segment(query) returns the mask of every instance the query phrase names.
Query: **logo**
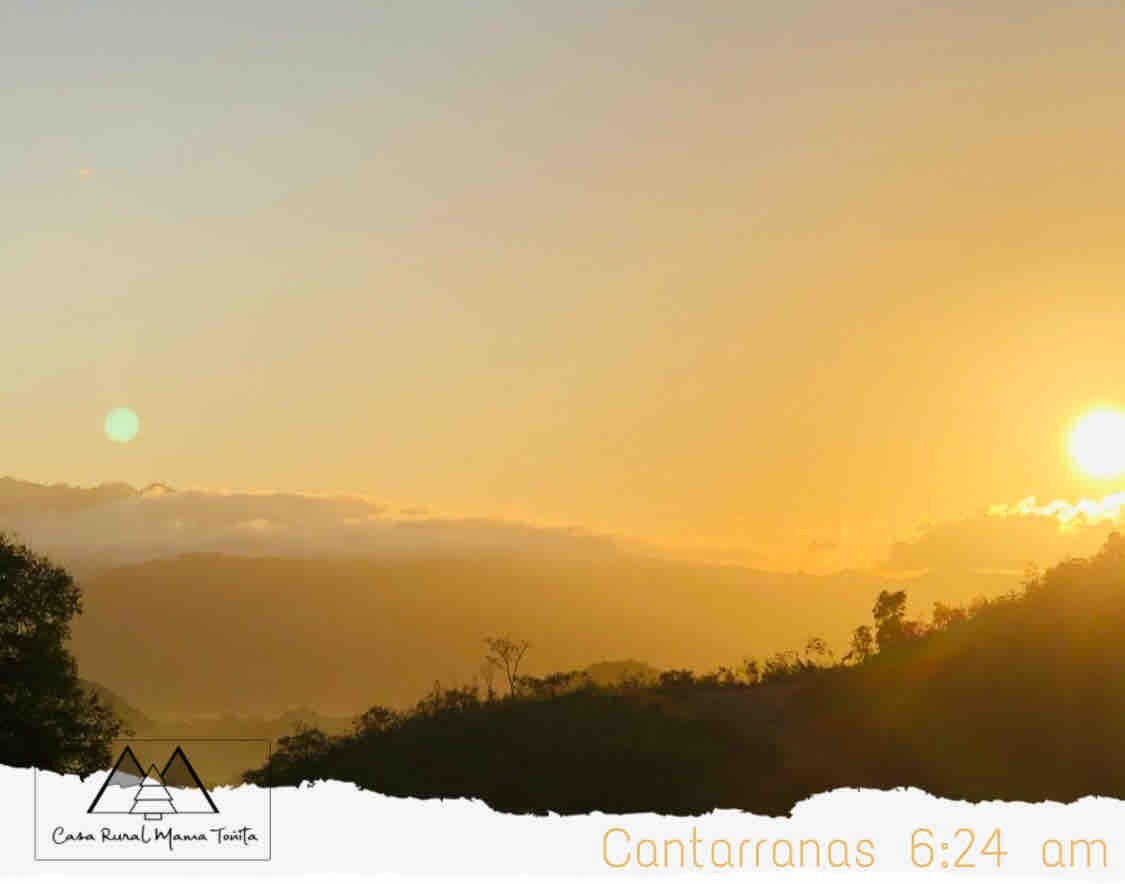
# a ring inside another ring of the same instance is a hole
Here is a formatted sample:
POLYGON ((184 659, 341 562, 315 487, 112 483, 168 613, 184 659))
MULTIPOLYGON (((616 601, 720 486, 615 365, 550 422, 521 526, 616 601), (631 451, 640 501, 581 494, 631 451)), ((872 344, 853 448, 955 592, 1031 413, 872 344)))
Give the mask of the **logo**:
POLYGON ((151 821, 162 820, 165 814, 205 813, 214 815, 219 812, 210 794, 196 773, 182 748, 178 746, 160 772, 153 764, 145 773, 130 746, 126 746, 87 811, 88 814, 138 814, 151 821))
POLYGON ((182 860, 261 861, 270 859, 271 800, 269 788, 241 783, 241 771, 260 768, 269 761, 270 745, 266 740, 156 739, 120 744, 113 768, 85 779, 43 771, 35 771, 35 859, 40 860, 182 860))

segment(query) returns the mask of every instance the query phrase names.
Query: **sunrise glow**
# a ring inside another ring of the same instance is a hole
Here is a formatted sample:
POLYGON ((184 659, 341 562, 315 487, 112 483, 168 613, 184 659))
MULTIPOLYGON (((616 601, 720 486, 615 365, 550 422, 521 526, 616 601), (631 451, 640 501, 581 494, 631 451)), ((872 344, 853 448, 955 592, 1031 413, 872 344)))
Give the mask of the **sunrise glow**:
POLYGON ((1072 458, 1081 471, 1089 476, 1097 478, 1111 478, 1125 474, 1125 413, 1108 409, 1101 409, 1088 414, 1079 421, 1072 432, 1070 439, 1070 450, 1072 458))

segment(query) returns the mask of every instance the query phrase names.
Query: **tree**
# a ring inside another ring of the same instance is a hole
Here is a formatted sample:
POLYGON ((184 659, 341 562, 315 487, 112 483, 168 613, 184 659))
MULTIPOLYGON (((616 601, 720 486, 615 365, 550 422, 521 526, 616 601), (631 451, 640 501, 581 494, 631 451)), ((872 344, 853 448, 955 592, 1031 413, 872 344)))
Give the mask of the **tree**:
POLYGON ((967 620, 969 616, 968 611, 962 606, 952 606, 939 602, 935 602, 932 620, 934 629, 942 630, 954 624, 967 620))
POLYGON ((354 732, 359 735, 386 732, 399 724, 403 718, 397 713, 386 707, 379 705, 375 705, 353 720, 354 732))
POLYGON ((804 651, 804 663, 807 668, 818 668, 824 666, 830 666, 835 656, 823 637, 813 636, 807 641, 804 651))
POLYGON ((70 620, 82 611, 80 589, 65 570, 0 534, 0 763, 84 774, 111 766, 110 742, 122 731, 122 725, 93 693, 84 689, 78 677, 76 661, 64 646, 70 635, 70 620))
POLYGON ((802 659, 799 653, 793 649, 774 653, 765 659, 762 675, 762 682, 771 682, 789 678, 799 673, 802 669, 802 659))
POLYGON ((906 590, 891 592, 885 590, 880 592, 872 611, 876 627, 875 638, 881 651, 902 643, 905 637, 904 620, 906 601, 906 590))
MULTIPOLYGON (((568 692, 579 690, 591 684, 589 677, 584 671, 564 671, 549 674, 541 678, 530 676, 520 676, 519 681, 521 692, 525 691, 534 697, 542 698, 555 697, 568 692)), ((617 684, 622 687, 628 687, 624 679, 617 684)))
POLYGON ((660 672, 658 678, 658 683, 662 690, 679 691, 690 689, 695 685, 696 681, 694 673, 690 670, 684 669, 682 670, 668 670, 660 672))
POLYGON ((875 642, 871 627, 862 624, 854 630, 851 637, 849 653, 844 658, 845 662, 861 663, 874 653, 875 642))
POLYGON ((475 683, 453 688, 443 688, 439 681, 435 681, 432 691, 415 705, 415 714, 421 716, 434 716, 454 710, 464 710, 480 706, 479 689, 475 683))
POLYGON ((280 738, 273 757, 283 759, 289 762, 299 762, 319 757, 331 746, 331 738, 320 729, 303 722, 297 722, 292 734, 280 738))
POLYGON ((525 641, 515 641, 506 637, 491 637, 484 639, 491 653, 486 656, 486 661, 504 673, 509 689, 509 696, 517 696, 519 689, 519 677, 518 672, 520 664, 530 645, 525 641))
POLYGON ((740 670, 743 678, 747 684, 752 685, 757 684, 761 678, 761 668, 759 663, 756 659, 748 657, 744 659, 740 670))
POLYGON ((872 611, 876 626, 875 637, 880 652, 920 638, 927 630, 922 622, 905 620, 905 614, 907 595, 905 589, 896 592, 880 591, 872 611))

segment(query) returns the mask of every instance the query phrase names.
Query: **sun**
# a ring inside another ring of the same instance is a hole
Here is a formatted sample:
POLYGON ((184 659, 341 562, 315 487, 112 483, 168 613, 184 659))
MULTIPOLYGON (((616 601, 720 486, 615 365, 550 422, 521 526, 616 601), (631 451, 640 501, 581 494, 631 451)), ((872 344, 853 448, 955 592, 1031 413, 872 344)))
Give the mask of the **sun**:
POLYGON ((1086 414, 1075 426, 1070 436, 1070 452, 1074 461, 1083 473, 1096 478, 1112 478, 1125 474, 1125 412, 1109 409, 1099 409, 1086 414))

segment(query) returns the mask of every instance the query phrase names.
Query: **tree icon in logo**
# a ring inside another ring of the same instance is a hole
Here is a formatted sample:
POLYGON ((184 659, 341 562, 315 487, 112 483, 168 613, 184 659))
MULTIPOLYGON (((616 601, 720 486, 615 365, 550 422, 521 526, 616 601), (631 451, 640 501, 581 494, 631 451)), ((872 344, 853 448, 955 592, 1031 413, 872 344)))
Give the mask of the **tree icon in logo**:
POLYGON ((168 790, 154 765, 151 765, 148 771, 138 787, 130 813, 135 814, 142 814, 146 820, 161 820, 165 813, 177 813, 171 794, 168 790))

